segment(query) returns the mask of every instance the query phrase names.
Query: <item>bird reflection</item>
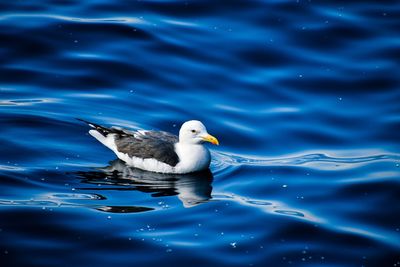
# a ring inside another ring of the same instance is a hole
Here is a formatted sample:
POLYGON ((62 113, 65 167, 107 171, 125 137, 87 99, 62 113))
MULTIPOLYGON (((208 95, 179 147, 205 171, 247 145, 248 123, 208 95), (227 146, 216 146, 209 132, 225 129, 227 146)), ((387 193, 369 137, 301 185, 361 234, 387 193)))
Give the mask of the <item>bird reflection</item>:
POLYGON ((107 188, 102 187, 102 190, 112 189, 113 190, 137 190, 143 192, 150 193, 152 197, 171 196, 177 195, 177 196, 186 208, 195 206, 202 203, 209 201, 211 198, 213 176, 210 170, 187 174, 164 174, 145 171, 127 166, 122 160, 118 160, 111 161, 109 166, 97 169, 100 171, 80 172, 76 173, 82 178, 83 183, 102 185, 110 186, 107 188))

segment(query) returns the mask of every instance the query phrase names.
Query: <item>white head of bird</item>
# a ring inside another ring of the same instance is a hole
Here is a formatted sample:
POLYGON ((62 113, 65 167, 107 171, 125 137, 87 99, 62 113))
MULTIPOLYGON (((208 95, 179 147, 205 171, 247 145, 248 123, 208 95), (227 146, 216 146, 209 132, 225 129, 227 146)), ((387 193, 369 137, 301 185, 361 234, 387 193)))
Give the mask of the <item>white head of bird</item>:
POLYGON ((219 145, 219 141, 213 136, 208 133, 206 128, 200 121, 196 120, 192 120, 184 123, 181 127, 179 133, 179 143, 192 144, 201 144, 205 142, 209 142, 215 145, 219 145))

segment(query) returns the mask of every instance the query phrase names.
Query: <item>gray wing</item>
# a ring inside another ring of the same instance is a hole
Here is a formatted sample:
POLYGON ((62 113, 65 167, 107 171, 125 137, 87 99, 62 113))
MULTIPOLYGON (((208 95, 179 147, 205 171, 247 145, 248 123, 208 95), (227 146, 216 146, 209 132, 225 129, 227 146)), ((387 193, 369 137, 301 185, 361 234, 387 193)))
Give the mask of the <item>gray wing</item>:
POLYGON ((113 134, 115 139, 115 143, 119 152, 126 153, 131 157, 146 158, 152 158, 165 163, 171 166, 175 166, 179 162, 179 158, 175 151, 175 144, 179 140, 177 136, 164 131, 130 131, 116 127, 109 128, 81 119, 77 118, 77 120, 84 122, 101 134, 106 138, 109 134, 113 134))
POLYGON ((179 158, 175 151, 175 145, 178 141, 178 136, 166 132, 154 131, 146 131, 130 132, 124 131, 123 134, 115 134, 115 143, 119 152, 126 153, 131 157, 145 158, 153 158, 157 160, 165 163, 171 166, 176 166, 179 161, 179 158))

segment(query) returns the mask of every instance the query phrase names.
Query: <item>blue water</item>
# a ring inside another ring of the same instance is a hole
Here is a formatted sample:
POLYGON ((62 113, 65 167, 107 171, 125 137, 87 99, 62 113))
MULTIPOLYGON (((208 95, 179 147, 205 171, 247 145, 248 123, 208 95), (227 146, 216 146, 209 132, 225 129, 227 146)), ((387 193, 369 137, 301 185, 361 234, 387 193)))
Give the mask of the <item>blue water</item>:
POLYGON ((314 266, 400 266, 400 104, 400 5, 398 1, 136 1, 72 0, 24 1, 1 1, 0 7, 0 266, 7 266, 314 266), (209 132, 220 139, 220 146, 211 147, 213 159, 209 173, 185 175, 160 175, 127 168, 114 154, 87 134, 87 126, 77 121, 77 117, 108 126, 164 130, 177 133, 181 124, 190 118, 203 121, 209 132))

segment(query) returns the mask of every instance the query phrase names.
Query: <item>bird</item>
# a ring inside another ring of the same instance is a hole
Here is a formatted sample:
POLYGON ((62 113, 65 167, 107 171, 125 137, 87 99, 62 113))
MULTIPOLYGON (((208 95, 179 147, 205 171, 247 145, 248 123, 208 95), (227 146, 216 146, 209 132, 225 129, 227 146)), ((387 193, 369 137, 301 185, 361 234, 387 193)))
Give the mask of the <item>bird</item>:
POLYGON ((179 136, 164 131, 146 130, 137 130, 133 131, 124 129, 117 127, 106 127, 81 119, 77 119, 91 126, 89 134, 114 152, 118 158, 125 162, 128 166, 133 167, 147 171, 160 173, 181 174, 192 173, 209 169, 211 158, 210 152, 204 143, 208 142, 215 145, 219 145, 218 139, 208 133, 206 128, 203 123, 197 120, 192 120, 184 122, 179 131, 179 136))

